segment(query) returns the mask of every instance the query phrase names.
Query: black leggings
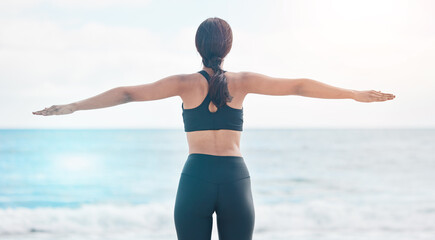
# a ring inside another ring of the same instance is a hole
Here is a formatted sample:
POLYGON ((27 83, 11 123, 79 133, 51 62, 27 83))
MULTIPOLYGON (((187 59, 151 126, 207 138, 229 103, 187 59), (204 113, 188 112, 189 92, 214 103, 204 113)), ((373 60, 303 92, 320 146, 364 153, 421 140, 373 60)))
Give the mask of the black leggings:
POLYGON ((255 218, 255 214, 253 200, 251 190, 251 184, 249 172, 243 158, 239 156, 220 156, 197 153, 193 153, 188 156, 181 174, 178 187, 174 211, 174 217, 178 240, 210 240, 211 238, 213 220, 212 215, 216 211, 219 240, 251 240, 253 234, 255 218))

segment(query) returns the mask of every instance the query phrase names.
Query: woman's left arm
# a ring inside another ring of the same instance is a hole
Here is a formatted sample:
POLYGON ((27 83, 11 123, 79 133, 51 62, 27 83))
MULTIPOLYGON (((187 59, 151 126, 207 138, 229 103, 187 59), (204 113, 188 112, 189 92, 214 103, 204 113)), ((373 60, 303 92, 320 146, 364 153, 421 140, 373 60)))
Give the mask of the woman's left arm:
POLYGON ((318 98, 333 99, 351 99, 362 102, 370 102, 391 100, 395 98, 395 95, 387 93, 383 93, 379 91, 371 90, 362 91, 347 89, 336 87, 314 80, 305 78, 301 82, 298 91, 297 95, 308 97, 318 98))

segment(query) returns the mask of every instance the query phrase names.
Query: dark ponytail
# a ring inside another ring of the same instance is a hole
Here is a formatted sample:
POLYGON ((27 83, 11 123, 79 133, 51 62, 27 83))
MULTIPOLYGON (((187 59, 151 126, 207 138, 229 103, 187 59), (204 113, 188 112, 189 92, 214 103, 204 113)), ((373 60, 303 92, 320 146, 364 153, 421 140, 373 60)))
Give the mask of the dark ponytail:
POLYGON ((211 68, 214 72, 213 76, 211 76, 209 87, 209 92, 211 100, 216 107, 220 107, 226 104, 226 102, 231 102, 233 97, 229 94, 227 82, 223 69, 221 69, 221 65, 225 56, 228 54, 232 46, 232 32, 228 23, 222 19, 218 18, 209 18, 202 22, 197 31, 195 41, 196 47, 202 58, 202 62, 205 67, 211 68))

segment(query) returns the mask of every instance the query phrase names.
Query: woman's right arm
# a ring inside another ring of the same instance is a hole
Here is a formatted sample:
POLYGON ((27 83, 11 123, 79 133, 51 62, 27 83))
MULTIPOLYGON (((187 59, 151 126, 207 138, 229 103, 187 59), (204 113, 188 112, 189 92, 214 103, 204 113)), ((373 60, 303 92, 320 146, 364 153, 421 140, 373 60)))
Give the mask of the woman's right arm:
POLYGON ((329 85, 315 80, 304 78, 289 79, 285 78, 277 78, 271 77, 261 74, 249 72, 243 72, 242 75, 243 83, 243 87, 246 93, 252 93, 270 95, 297 95, 307 97, 331 99, 351 99, 362 102, 368 102, 392 100, 395 96, 393 94, 383 93, 379 91, 370 90, 366 91, 361 91, 341 88, 329 85))
POLYGON ((50 107, 39 111, 31 112, 35 115, 41 115, 45 116, 70 114, 80 110, 87 110, 91 109, 104 108, 126 103, 131 101, 124 87, 116 87, 95 96, 79 101, 67 104, 57 105, 53 105, 50 107))
POLYGON ((95 96, 79 101, 72 103, 71 104, 74 110, 74 111, 83 110, 88 110, 93 109, 104 108, 122 104, 130 102, 131 100, 124 87, 118 87, 111 89, 95 96))
POLYGON ((184 74, 173 75, 154 82, 140 85, 130 86, 123 86, 114 88, 92 97, 79 101, 63 105, 56 105, 32 113, 36 115, 43 115, 45 116, 69 114, 81 110, 85 110, 103 108, 109 107, 135 101, 148 101, 161 99, 180 95, 184 90, 185 83, 183 85, 184 74))

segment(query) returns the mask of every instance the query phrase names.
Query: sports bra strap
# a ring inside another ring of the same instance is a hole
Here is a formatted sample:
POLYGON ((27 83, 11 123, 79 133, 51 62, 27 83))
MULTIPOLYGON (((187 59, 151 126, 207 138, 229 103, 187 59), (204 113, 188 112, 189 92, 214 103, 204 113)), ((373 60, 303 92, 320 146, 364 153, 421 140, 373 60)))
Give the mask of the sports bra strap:
POLYGON ((199 71, 200 74, 204 76, 207 80, 208 81, 210 81, 210 77, 208 73, 204 70, 199 71))

